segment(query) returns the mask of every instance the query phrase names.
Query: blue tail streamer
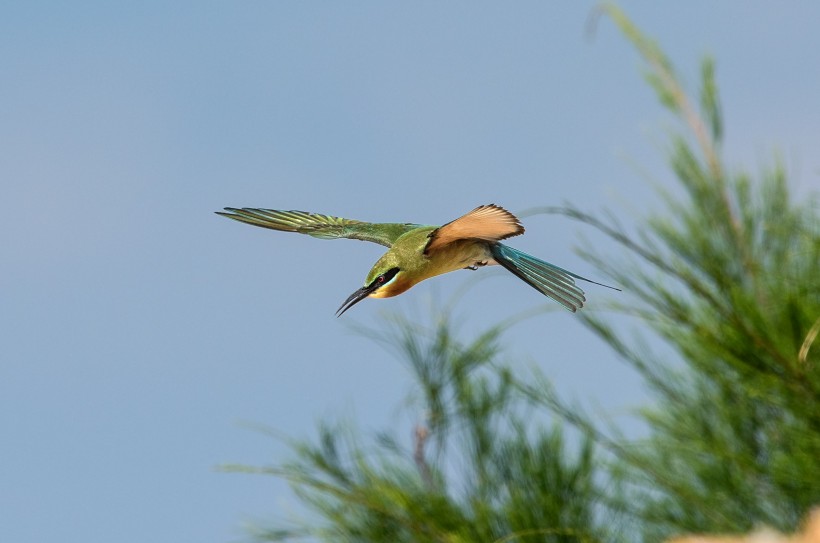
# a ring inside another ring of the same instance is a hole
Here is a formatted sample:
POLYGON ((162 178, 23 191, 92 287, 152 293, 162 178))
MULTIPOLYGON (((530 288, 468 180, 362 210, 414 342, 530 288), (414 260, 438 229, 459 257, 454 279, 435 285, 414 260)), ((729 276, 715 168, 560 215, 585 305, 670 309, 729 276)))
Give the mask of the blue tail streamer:
POLYGON ((570 311, 574 312, 583 307, 585 300, 584 291, 576 285, 574 279, 578 279, 603 286, 606 286, 544 261, 526 253, 500 243, 491 246, 491 252, 496 262, 541 293, 557 302, 570 311))

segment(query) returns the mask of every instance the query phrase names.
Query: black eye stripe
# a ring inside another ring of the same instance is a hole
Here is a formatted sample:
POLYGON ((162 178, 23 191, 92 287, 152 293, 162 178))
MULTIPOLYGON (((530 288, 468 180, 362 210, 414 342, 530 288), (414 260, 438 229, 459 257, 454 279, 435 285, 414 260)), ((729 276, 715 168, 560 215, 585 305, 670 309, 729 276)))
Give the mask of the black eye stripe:
POLYGON ((385 273, 377 276, 371 284, 371 288, 375 288, 375 287, 388 282, 401 270, 397 267, 391 269, 385 273))
POLYGON ((399 272, 399 268, 395 267, 390 270, 385 274, 383 276, 385 282, 389 281, 390 280, 399 272))

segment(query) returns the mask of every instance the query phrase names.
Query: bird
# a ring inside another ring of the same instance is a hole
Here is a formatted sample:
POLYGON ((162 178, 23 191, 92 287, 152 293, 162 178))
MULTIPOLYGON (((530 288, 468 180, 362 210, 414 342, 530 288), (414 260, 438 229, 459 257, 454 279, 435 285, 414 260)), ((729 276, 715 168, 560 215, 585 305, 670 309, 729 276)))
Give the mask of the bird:
POLYGON ((616 290, 621 290, 581 276, 502 243, 505 239, 523 234, 525 230, 516 216, 502 207, 494 204, 479 206, 458 218, 441 226, 434 226, 409 223, 374 223, 303 211, 227 207, 215 214, 255 226, 281 231, 302 233, 321 239, 345 238, 373 242, 388 247, 387 251, 372 267, 366 277, 363 286, 352 293, 336 311, 337 318, 365 298, 387 298, 400 295, 423 280, 461 269, 475 270, 488 265, 500 265, 542 294, 550 298, 573 313, 582 308, 586 299, 583 290, 576 285, 576 279, 616 290))

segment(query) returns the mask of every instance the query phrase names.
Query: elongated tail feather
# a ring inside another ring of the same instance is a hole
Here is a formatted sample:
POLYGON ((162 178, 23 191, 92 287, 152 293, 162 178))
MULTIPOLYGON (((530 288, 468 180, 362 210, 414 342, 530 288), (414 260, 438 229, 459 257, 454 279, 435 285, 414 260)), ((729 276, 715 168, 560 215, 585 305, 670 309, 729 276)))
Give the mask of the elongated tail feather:
POLYGON ((491 245, 491 252, 496 262, 540 292, 554 300, 570 311, 574 312, 583 307, 585 300, 584 291, 576 285, 574 279, 578 279, 610 288, 614 288, 585 278, 523 252, 500 243, 491 245))

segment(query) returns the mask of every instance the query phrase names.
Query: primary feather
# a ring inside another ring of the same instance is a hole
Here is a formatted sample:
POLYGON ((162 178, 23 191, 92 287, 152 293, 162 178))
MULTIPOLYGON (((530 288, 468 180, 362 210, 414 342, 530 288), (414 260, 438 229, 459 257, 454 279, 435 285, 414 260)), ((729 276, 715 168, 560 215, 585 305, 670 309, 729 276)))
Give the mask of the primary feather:
POLYGON ((362 240, 376 243, 389 247, 403 234, 419 226, 414 224, 406 223, 372 223, 320 214, 294 210, 287 211, 257 208, 234 208, 226 207, 224 212, 215 213, 238 221, 257 226, 281 231, 296 232, 322 239, 335 239, 342 238, 362 240))

